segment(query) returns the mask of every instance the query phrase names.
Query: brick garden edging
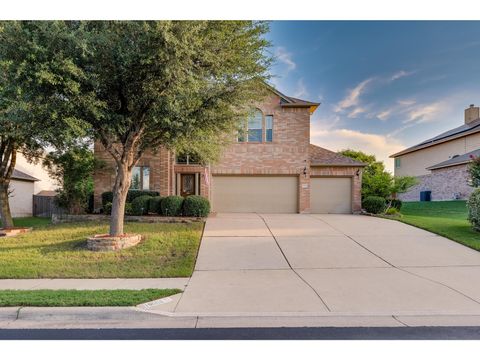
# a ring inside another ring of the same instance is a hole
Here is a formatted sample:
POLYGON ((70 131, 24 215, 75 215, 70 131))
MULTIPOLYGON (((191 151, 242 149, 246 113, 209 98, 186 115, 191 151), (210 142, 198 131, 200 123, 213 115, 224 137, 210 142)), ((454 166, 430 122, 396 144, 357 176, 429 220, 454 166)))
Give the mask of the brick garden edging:
POLYGON ((0 231, 0 237, 9 237, 14 236, 32 231, 32 227, 16 227, 12 228, 9 228, 5 229, 1 228, 0 231))
MULTIPOLYGON (((205 219, 198 217, 178 217, 156 216, 125 216, 125 221, 128 222, 160 223, 188 223, 202 221, 205 219)), ((70 222, 95 221, 110 221, 110 215, 96 214, 74 215, 63 215, 59 216, 54 214, 52 217, 52 223, 57 224, 57 223, 70 222)))
POLYGON ((95 235, 87 238, 87 249, 93 251, 114 251, 123 249, 131 247, 137 245, 143 238, 143 236, 138 234, 126 234, 122 236, 95 235))

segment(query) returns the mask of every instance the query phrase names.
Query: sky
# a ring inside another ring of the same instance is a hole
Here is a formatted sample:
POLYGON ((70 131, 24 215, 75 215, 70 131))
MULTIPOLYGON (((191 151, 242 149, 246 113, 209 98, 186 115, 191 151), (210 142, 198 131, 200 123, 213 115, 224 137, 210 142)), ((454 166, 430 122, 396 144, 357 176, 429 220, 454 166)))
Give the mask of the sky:
POLYGON ((348 148, 360 150, 376 155, 378 160, 383 160, 388 170, 393 171, 393 159, 389 159, 389 155, 464 123, 464 109, 471 104, 480 104, 480 22, 391 21, 273 21, 267 36, 272 45, 269 50, 276 60, 271 69, 273 77, 270 81, 277 89, 286 95, 322 103, 312 117, 311 130, 311 143, 336 151, 348 148))

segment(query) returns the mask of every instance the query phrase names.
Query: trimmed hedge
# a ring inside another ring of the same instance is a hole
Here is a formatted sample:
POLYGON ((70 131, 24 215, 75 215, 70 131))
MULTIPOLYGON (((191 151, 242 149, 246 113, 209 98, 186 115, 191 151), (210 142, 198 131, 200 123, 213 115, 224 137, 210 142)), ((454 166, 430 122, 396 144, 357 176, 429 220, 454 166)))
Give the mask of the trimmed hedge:
POLYGON ((374 214, 378 214, 384 212, 386 207, 386 202, 385 198, 377 196, 369 196, 364 199, 362 203, 362 207, 368 212, 374 214))
POLYGON ((468 219, 470 223, 471 223, 474 230, 479 231, 480 231, 480 188, 476 188, 470 196, 467 202, 468 212, 468 219))
MULTIPOLYGON (((104 214, 111 215, 112 205, 111 201, 103 206, 103 210, 104 214)), ((130 203, 126 203, 125 205, 125 209, 124 214, 127 215, 132 215, 132 204, 130 203)))
POLYGON ((151 197, 158 196, 160 195, 158 191, 146 190, 129 190, 127 194, 127 202, 132 202, 133 204, 133 200, 138 197, 147 195, 151 197))
POLYGON ((168 196, 163 198, 160 205, 161 209, 161 215, 170 216, 181 216, 182 214, 182 210, 184 199, 183 197, 173 195, 175 196, 168 196))
MULTIPOLYGON (((131 203, 134 199, 140 196, 148 195, 151 196, 159 196, 159 192, 157 191, 145 190, 129 190, 127 194, 127 198, 126 201, 127 203, 131 203)), ((112 203, 113 201, 113 193, 112 191, 108 191, 103 193, 102 192, 101 198, 102 196, 102 206, 105 206, 108 202, 112 203)))
POLYGON ((132 211, 133 215, 141 216, 142 215, 147 215, 149 210, 149 202, 152 197, 149 195, 142 195, 142 196, 135 197, 131 203, 132 205, 132 211))
POLYGON ((192 195, 185 198, 183 205, 183 213, 185 216, 200 217, 207 217, 210 212, 210 204, 208 199, 198 195, 192 195))
POLYGON ((161 206, 160 208, 162 197, 158 196, 154 196, 149 199, 148 208, 148 212, 150 213, 161 214, 161 206))

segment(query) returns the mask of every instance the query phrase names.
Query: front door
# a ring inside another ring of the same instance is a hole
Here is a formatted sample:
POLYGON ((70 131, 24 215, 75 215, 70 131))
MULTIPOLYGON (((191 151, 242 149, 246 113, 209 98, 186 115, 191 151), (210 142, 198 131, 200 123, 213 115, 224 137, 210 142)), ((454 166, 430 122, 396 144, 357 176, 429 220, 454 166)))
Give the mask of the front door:
POLYGON ((195 174, 181 174, 181 185, 180 192, 181 196, 185 197, 191 195, 195 195, 195 174))

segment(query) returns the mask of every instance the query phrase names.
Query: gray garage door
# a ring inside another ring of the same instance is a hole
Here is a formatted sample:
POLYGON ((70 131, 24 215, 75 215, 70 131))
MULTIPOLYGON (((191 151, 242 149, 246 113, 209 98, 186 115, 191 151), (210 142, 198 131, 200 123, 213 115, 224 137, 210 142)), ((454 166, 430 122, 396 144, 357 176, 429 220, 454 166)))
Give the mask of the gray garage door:
POLYGON ((311 192, 310 204, 312 213, 352 213, 352 181, 350 177, 320 177, 318 178, 311 178, 311 192))
POLYGON ((298 179, 294 176, 212 176, 212 208, 214 212, 243 212, 278 213, 296 213, 298 210, 298 179))

